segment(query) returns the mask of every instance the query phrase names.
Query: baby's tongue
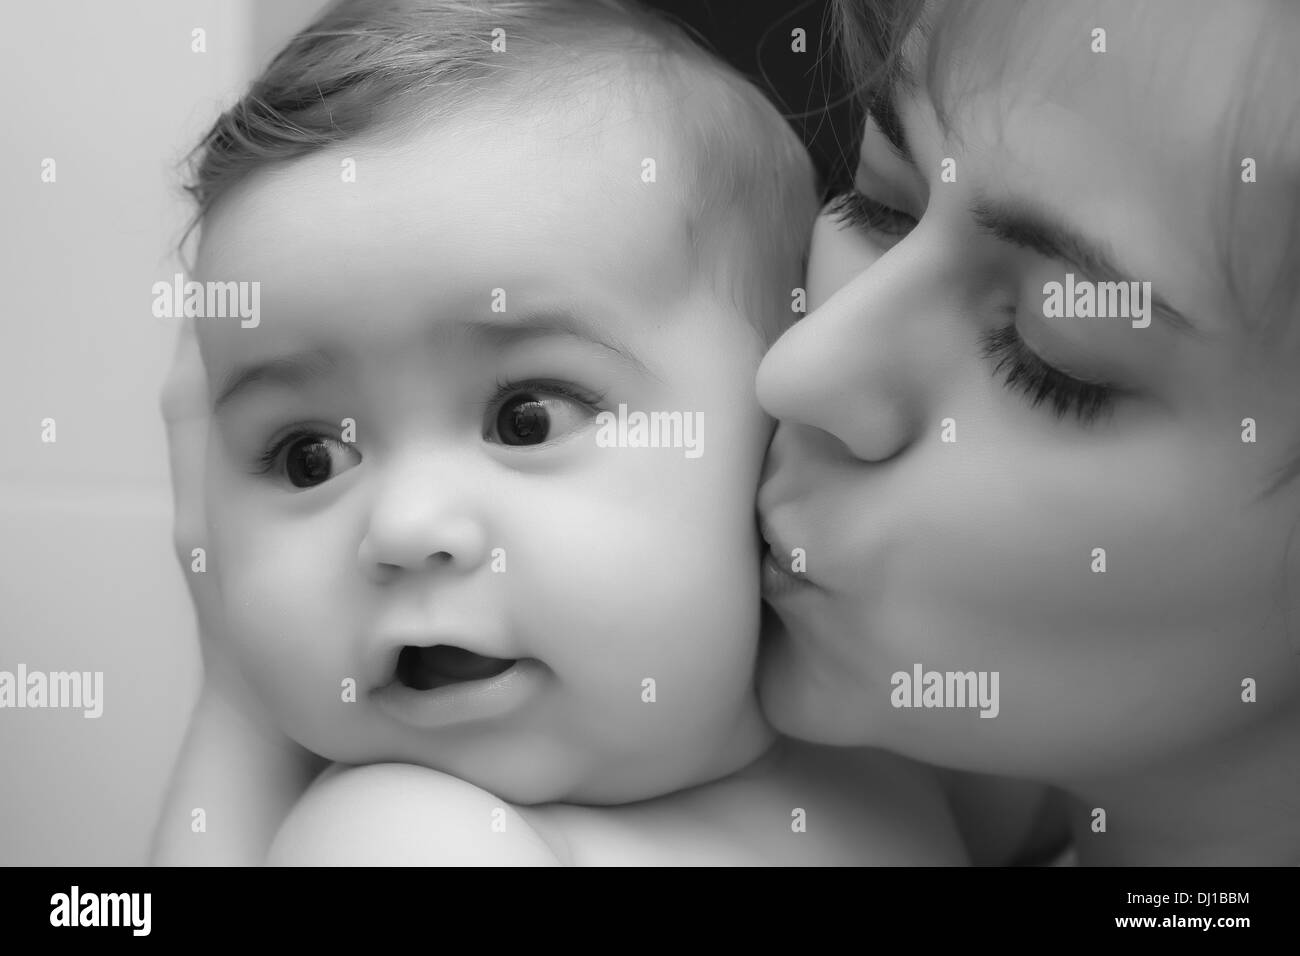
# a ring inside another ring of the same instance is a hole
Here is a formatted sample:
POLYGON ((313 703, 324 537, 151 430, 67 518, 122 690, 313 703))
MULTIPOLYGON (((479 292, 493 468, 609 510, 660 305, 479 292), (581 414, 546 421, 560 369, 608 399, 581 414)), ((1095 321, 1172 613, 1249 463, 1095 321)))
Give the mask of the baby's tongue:
POLYGON ((494 676, 507 670, 515 662, 480 655, 459 647, 444 645, 439 645, 432 647, 403 649, 402 656, 407 659, 399 662, 399 666, 406 665, 409 683, 417 688, 430 689, 457 681, 476 680, 494 676))

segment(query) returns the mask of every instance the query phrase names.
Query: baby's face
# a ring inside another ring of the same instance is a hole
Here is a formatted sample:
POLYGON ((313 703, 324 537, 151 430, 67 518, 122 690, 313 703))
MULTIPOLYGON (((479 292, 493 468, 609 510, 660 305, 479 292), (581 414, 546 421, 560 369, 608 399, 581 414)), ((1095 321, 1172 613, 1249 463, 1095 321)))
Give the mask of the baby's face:
POLYGON ((355 141, 252 177, 224 199, 207 223, 196 278, 261 281, 261 324, 243 329, 237 319, 199 320, 215 415, 208 462, 209 572, 218 575, 231 636, 245 671, 295 740, 327 758, 345 762, 407 761, 442 769, 516 801, 622 801, 658 794, 726 774, 754 758, 768 738, 751 690, 760 605, 754 495, 771 426, 754 401, 753 377, 763 347, 746 318, 694 274, 670 156, 680 148, 654 129, 570 110, 539 127, 456 122, 388 144, 355 141), (681 413, 662 434, 679 447, 628 447, 597 415, 622 407, 634 434, 637 411, 681 413), (645 157, 658 158, 657 183, 641 181, 645 157))

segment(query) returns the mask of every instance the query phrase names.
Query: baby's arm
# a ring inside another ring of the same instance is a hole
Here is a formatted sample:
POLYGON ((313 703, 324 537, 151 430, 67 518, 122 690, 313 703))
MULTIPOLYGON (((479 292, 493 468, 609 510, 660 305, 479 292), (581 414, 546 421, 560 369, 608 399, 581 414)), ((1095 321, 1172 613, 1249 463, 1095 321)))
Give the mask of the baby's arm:
POLYGON ((508 804, 488 792, 455 777, 418 766, 401 764, 377 764, 360 767, 334 767, 322 774, 293 809, 276 836, 266 861, 268 865, 343 866, 390 866, 411 865, 560 866, 559 858, 542 837, 508 804))

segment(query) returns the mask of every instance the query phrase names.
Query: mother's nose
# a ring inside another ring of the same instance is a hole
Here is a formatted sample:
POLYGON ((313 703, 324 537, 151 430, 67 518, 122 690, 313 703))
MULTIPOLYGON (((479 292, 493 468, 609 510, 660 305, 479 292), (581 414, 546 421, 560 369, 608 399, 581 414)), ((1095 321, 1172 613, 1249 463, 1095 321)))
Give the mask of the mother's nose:
POLYGON ((441 567, 460 573, 470 573, 484 564, 489 552, 488 530, 483 509, 485 500, 481 479, 469 473, 464 462, 445 456, 411 456, 403 461, 392 463, 377 484, 358 556, 363 571, 375 582, 385 581, 400 570, 416 570, 441 567))
POLYGON ((756 385, 759 404, 783 423, 808 425, 832 434, 862 461, 882 461, 898 455, 914 441, 926 417, 927 368, 944 349, 934 341, 935 325, 924 321, 924 312, 935 305, 913 284, 908 291, 907 278, 890 259, 898 259, 896 249, 875 261, 784 334, 766 355, 758 371, 756 385))

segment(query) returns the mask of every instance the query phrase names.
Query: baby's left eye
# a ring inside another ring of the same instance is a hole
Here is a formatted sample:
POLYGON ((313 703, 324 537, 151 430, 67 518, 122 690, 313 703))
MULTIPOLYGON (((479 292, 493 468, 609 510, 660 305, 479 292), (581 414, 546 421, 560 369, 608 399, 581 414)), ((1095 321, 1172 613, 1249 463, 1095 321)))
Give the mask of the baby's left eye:
POLYGON ((595 414, 590 402, 575 395, 537 388, 516 390, 494 403, 485 430, 484 438, 491 442, 509 446, 526 446, 543 444, 561 439, 582 428, 595 414))

